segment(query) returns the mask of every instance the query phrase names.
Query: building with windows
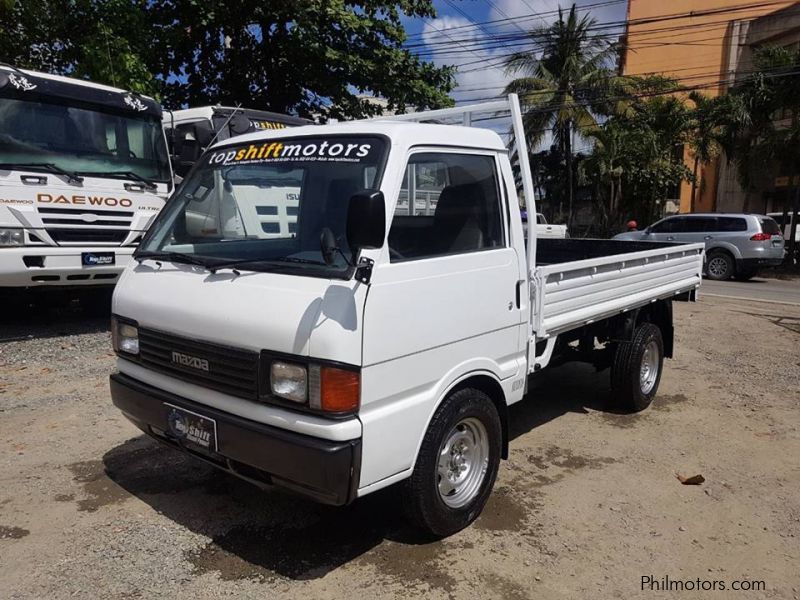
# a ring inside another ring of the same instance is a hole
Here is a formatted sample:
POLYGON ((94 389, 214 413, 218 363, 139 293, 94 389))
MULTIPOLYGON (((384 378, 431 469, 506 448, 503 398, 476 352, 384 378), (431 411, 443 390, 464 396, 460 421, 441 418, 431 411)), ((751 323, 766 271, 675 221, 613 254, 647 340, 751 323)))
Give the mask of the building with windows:
MULTIPOLYGON (((696 89, 712 97, 726 93, 736 81, 753 71, 753 53, 760 47, 768 45, 797 47, 800 42, 800 3, 775 0, 674 0, 668 2, 656 2, 652 0, 629 0, 627 25, 623 40, 624 51, 620 71, 626 75, 662 74, 676 79, 683 89, 696 89)), ((735 168, 724 156, 700 168, 698 187, 693 208, 697 212, 723 211, 736 212, 744 209, 744 194, 737 182, 735 168)), ((751 194, 749 210, 753 212, 781 211, 792 182, 791 174, 784 173, 788 167, 776 164, 772 172, 765 174, 756 194, 751 194)), ((692 184, 685 181, 668 201, 667 212, 689 212, 691 205, 692 184)), ((688 167, 692 169, 694 158, 687 148, 683 155, 688 167)), ((787 115, 775 115, 779 120, 787 115)))

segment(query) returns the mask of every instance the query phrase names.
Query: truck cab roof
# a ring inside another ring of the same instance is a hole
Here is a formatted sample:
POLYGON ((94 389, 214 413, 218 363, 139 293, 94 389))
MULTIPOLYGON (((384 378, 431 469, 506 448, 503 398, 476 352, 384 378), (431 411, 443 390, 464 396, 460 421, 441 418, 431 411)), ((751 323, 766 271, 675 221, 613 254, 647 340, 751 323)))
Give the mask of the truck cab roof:
POLYGON ((243 135, 216 143, 212 148, 219 148, 251 142, 290 137, 321 137, 341 135, 382 136, 390 138, 395 145, 405 146, 444 145, 506 152, 507 148, 498 134, 489 130, 461 126, 381 120, 357 121, 324 125, 301 126, 290 130, 263 131, 243 135))
POLYGON ((161 118, 162 108, 153 98, 139 93, 89 81, 18 68, 0 63, 0 97, 24 98, 28 96, 42 96, 68 99, 106 107, 125 112, 144 114, 161 118))

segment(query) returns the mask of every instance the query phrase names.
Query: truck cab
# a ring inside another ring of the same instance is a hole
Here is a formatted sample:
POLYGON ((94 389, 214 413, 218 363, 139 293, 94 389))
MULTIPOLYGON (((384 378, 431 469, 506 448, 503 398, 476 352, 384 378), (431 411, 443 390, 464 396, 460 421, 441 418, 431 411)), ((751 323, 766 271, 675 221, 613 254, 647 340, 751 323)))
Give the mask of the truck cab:
POLYGON ((91 82, 0 66, 0 288, 6 295, 35 289, 84 291, 111 290, 147 228, 161 208, 173 184, 165 137, 161 124, 161 108, 152 98, 91 82))
POLYGON ((163 119, 173 165, 177 176, 184 177, 206 149, 212 141, 223 141, 235 136, 261 131, 277 130, 311 124, 310 120, 289 115, 266 111, 236 107, 214 106, 203 106, 164 112, 163 119))
MULTIPOLYGON (((114 294, 112 329, 119 371, 111 376, 112 402, 143 432, 258 485, 278 485, 328 504, 342 505, 387 486, 399 485, 411 520, 429 533, 446 536, 472 523, 484 506, 509 443, 508 406, 524 399, 530 375, 557 361, 586 360, 611 364, 619 400, 632 410, 644 410, 657 391, 664 356, 672 355, 671 299, 697 290, 702 266, 702 245, 642 244, 580 239, 525 240, 508 148, 494 131, 462 126, 395 121, 357 122, 248 134, 214 144, 184 181, 148 233, 114 294)), ((491 113, 506 109, 522 135, 518 101, 514 98, 473 109, 491 113)), ((529 207, 535 202, 526 162, 522 166, 529 207)), ((438 118, 445 110, 414 115, 413 119, 438 118)))

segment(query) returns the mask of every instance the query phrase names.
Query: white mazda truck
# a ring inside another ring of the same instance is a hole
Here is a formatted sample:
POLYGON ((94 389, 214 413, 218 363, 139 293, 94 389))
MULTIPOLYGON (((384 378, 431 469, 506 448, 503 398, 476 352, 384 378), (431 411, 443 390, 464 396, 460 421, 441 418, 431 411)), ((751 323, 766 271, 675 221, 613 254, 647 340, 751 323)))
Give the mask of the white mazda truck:
POLYGON ((159 103, 148 97, 95 83, 0 65, 0 292, 6 300, 36 292, 110 292, 133 253, 147 227, 164 204, 171 187, 171 173, 159 103))
MULTIPOLYGON (((258 132, 217 143, 200 160, 154 222, 116 288, 113 304, 113 339, 119 370, 110 377, 112 402, 147 435, 258 485, 283 487, 326 504, 343 505, 387 486, 398 486, 411 521, 430 533, 444 537, 469 525, 483 509, 509 445, 509 406, 526 399, 529 381, 549 365, 579 360, 610 368, 614 400, 631 411, 646 409, 657 392, 665 358, 673 355, 672 300, 693 299, 701 282, 703 245, 572 239, 525 240, 509 150, 495 132, 470 126, 408 122, 453 119, 478 123, 477 114, 509 114, 517 140, 524 140, 517 97, 508 100, 378 120, 258 132)), ((520 153, 522 182, 530 213, 535 214, 533 189, 525 153, 520 153)))

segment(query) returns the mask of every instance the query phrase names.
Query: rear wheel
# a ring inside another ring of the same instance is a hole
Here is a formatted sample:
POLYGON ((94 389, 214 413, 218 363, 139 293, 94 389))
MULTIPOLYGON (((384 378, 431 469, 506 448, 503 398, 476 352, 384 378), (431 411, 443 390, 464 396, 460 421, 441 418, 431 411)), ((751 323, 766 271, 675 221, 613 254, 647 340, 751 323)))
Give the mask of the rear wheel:
POLYGON ((619 342, 616 349, 611 374, 612 392, 617 402, 627 410, 640 411, 648 407, 657 392, 660 381, 664 358, 663 341, 660 329, 651 323, 643 323, 635 329, 631 342, 619 342))
POLYGON ((719 251, 713 251, 707 254, 707 261, 706 265, 707 277, 712 280, 716 280, 720 281, 730 279, 734 274, 735 270, 735 266, 733 258, 725 252, 719 251))
POLYGON ((409 520, 422 530, 437 537, 445 537, 465 528, 477 518, 489 497, 498 472, 502 440, 501 423, 496 409, 490 398, 484 392, 466 387, 454 393, 444 400, 434 416, 424 437, 413 473, 404 483, 403 504, 409 520))

